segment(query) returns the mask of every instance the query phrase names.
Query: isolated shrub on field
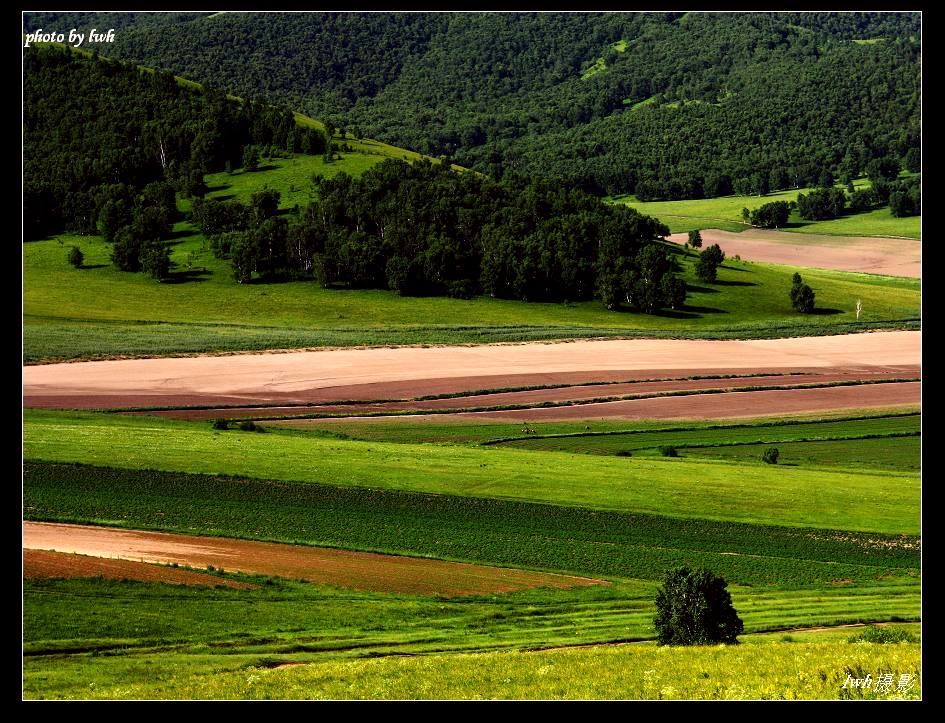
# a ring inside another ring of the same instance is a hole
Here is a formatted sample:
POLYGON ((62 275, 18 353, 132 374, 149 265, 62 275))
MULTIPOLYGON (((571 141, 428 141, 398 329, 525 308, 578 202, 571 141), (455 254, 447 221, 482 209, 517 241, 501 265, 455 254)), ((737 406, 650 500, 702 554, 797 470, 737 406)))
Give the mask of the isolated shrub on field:
POLYGON ((771 447, 773 448, 768 448, 763 452, 762 459, 765 463, 772 464, 777 464, 779 456, 779 449, 771 447))
POLYGON ((616 452, 616 456, 621 457, 631 457, 632 453, 628 450, 619 450, 616 452))
POLYGON ((246 431, 261 432, 265 431, 263 427, 257 425, 251 420, 246 420, 239 423, 239 429, 242 431, 246 431))
POLYGON ((661 446, 659 449, 661 455, 665 457, 678 457, 678 452, 676 448, 672 446, 661 446))
POLYGON ((669 571, 656 595, 657 614, 654 619, 659 645, 700 645, 720 643, 732 644, 737 643, 737 636, 743 632, 743 624, 732 604, 726 581, 706 569, 691 570, 685 566, 669 571))
POLYGON ((225 430, 229 429, 229 422, 225 419, 220 418, 213 420, 212 424, 212 428, 216 430, 225 430))
POLYGON ((907 642, 918 642, 916 636, 909 632, 900 628, 895 628, 879 627, 871 624, 860 633, 852 636, 847 640, 852 643, 863 642, 879 644, 883 644, 907 642))
POLYGON ((84 262, 84 256, 81 250, 77 246, 72 246, 69 252, 68 261, 74 268, 81 268, 84 262))

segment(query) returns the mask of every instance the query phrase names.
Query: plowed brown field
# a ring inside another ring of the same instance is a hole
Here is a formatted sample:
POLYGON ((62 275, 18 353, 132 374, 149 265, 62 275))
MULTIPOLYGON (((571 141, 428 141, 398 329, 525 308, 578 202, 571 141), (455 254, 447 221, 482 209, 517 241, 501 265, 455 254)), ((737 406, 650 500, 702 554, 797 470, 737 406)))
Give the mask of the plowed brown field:
POLYGON ((120 559, 113 559, 45 550, 25 549, 23 553, 23 579, 96 577, 119 580, 132 580, 148 582, 161 582, 197 586, 222 586, 240 589, 254 589, 259 586, 218 577, 213 575, 154 564, 120 559))
POLYGON ((549 383, 555 378, 578 383, 608 378, 613 381, 664 376, 694 376, 721 369, 733 373, 778 373, 798 369, 867 374, 904 367, 918 367, 920 360, 920 332, 880 332, 842 336, 744 341, 660 340, 619 340, 455 347, 361 349, 160 359, 123 360, 30 366, 23 368, 25 406, 95 408, 129 406, 298 404, 356 399, 393 399, 455 391, 549 383))
POLYGON ((214 537, 202 537, 81 525, 25 522, 23 532, 24 548, 139 561, 184 564, 198 569, 212 565, 217 569, 306 580, 310 582, 360 590, 426 595, 458 596, 510 591, 536 587, 563 588, 607 583, 597 580, 555 574, 400 556, 214 537))

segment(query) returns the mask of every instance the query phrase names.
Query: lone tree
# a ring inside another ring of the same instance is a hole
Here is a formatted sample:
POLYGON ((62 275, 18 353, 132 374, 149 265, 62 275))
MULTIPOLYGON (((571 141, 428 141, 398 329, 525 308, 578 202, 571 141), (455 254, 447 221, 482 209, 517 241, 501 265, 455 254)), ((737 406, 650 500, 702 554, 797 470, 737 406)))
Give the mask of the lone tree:
POLYGON ((78 246, 72 246, 68 255, 68 260, 71 265, 76 268, 81 268, 84 262, 84 255, 78 246))
POLYGON ((809 285, 803 283, 802 278, 799 273, 795 273, 792 278, 792 287, 790 292, 790 296, 793 308, 802 313, 812 313, 815 301, 815 294, 809 285))
POLYGON ((246 170, 253 171, 257 169, 259 162, 259 151, 257 147, 253 145, 248 145, 244 148, 243 157, 243 165, 246 170))
POLYGON ((702 247, 702 239, 701 234, 699 230, 692 230, 688 232, 688 245, 694 249, 702 247))
POLYGON ((778 448, 774 447, 769 447, 771 448, 766 448, 762 456, 762 460, 766 463, 771 464, 777 464, 779 457, 779 452, 778 448))
POLYGON ((717 277, 717 268, 725 260, 725 254, 720 248, 718 244, 713 244, 702 251, 695 268, 697 276, 702 280, 706 282, 714 282, 717 277))
POLYGON ((732 604, 726 581, 706 569, 691 570, 686 566, 669 571, 656 595, 657 612, 654 622, 658 635, 658 645, 698 645, 722 643, 736 645, 738 635, 743 632, 743 622, 738 616, 732 604))

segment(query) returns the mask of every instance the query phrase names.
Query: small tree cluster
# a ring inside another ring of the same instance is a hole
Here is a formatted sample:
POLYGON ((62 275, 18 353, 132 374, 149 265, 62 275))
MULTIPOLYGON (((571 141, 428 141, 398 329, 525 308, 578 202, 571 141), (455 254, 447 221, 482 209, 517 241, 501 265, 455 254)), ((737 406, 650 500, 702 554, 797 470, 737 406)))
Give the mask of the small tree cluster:
POLYGON ((715 281, 717 277, 717 268, 721 265, 725 258, 725 254, 720 248, 718 244, 713 244, 702 251, 695 268, 697 276, 703 281, 711 283, 715 281))
POLYGON ((802 313, 810 313, 814 310, 815 295, 810 286, 804 283, 799 273, 795 273, 792 278, 792 287, 790 293, 790 297, 793 308, 802 313))
POLYGON ((657 613, 654 619, 659 645, 681 645, 736 644, 738 635, 744 631, 743 623, 732 604, 726 581, 705 569, 691 570, 687 567, 680 567, 668 573, 657 593, 656 602, 657 613))
POLYGON ((771 464, 777 464, 779 456, 779 451, 775 446, 770 448, 766 448, 762 456, 762 460, 766 463, 771 464))
POLYGON ((820 188, 812 190, 809 194, 799 194, 796 202, 800 217, 809 220, 819 220, 835 218, 843 214, 846 206, 846 195, 843 189, 833 188, 820 188))
POLYGON ((778 228, 783 227, 787 223, 790 212, 790 204, 784 200, 764 204, 750 213, 750 222, 752 226, 763 228, 778 228))

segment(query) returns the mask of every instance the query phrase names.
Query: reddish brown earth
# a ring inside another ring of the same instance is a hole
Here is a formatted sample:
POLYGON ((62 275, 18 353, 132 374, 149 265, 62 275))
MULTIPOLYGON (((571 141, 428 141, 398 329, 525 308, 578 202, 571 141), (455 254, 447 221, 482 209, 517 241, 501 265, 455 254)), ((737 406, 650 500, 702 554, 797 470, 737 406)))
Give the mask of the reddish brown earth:
POLYGON ((111 559, 59 552, 49 550, 25 549, 23 553, 23 579, 98 577, 119 580, 132 580, 148 582, 159 582, 197 586, 222 586, 240 589, 254 589, 259 586, 218 577, 213 575, 148 563, 117 559, 111 559))
POLYGON ((677 379, 662 381, 645 381, 589 385, 579 385, 561 388, 474 395, 432 400, 411 400, 364 404, 327 404, 316 406, 274 407, 250 407, 211 409, 184 409, 129 413, 134 414, 152 414, 180 419, 211 419, 223 416, 229 418, 250 417, 254 419, 298 416, 314 414, 347 414, 390 413, 402 411, 443 410, 513 405, 537 405, 547 402, 577 401, 617 396, 640 395, 671 392, 728 389, 759 386, 784 386, 824 384, 839 382, 868 381, 873 382, 885 379, 917 378, 920 373, 919 367, 900 367, 893 369, 793 374, 714 379, 677 379))
POLYGON ((294 545, 213 537, 202 537, 81 525, 23 522, 24 549, 55 550, 61 552, 138 561, 183 564, 195 568, 205 568, 209 565, 225 570, 306 580, 310 582, 360 590, 425 595, 463 596, 541 587, 565 588, 607 583, 594 579, 437 560, 294 545))
POLYGON ((104 361, 28 366, 23 369, 24 406, 91 408, 130 406, 295 404, 356 399, 402 398, 454 391, 548 383, 558 379, 585 382, 609 377, 613 381, 664 376, 692 376, 725 369, 730 373, 774 372, 796 369, 869 372, 920 365, 920 332, 881 332, 840 336, 743 341, 679 340, 616 340, 451 347, 352 349, 265 354, 104 361))
MULTIPOLYGON (((917 278, 921 277, 921 241, 913 239, 870 237, 852 237, 806 234, 760 229, 750 229, 736 233, 712 229, 700 230, 704 247, 717 243, 729 258, 737 255, 746 260, 807 267, 917 278)), ((688 233, 671 234, 667 239, 681 245, 688 240, 688 233)))
MULTIPOLYGON (((918 405, 921 399, 919 382, 896 383, 805 389, 731 392, 608 402, 549 408, 429 415, 410 415, 411 422, 509 422, 513 423, 613 419, 702 419, 751 418, 801 413, 853 409, 863 410, 918 405)), ((267 421, 266 425, 302 427, 331 424, 336 421, 346 423, 390 420, 397 417, 375 417, 369 418, 341 417, 334 419, 294 420, 290 419, 267 421)))

